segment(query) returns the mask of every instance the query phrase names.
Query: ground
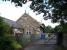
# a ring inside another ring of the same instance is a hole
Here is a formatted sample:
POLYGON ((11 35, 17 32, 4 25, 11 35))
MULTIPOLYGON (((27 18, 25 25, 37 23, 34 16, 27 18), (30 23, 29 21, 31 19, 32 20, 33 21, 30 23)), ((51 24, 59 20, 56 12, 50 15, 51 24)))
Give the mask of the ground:
POLYGON ((33 42, 27 46, 25 47, 23 47, 25 48, 20 50, 23 50, 67 50, 67 49, 65 49, 65 47, 64 46, 60 46, 56 45, 56 38, 58 38, 54 35, 53 34, 50 38, 45 40, 41 39, 37 41, 33 42))
POLYGON ((50 45, 33 45, 26 48, 23 50, 55 50, 55 45, 48 44, 50 45))
POLYGON ((28 46, 23 49, 26 50, 56 50, 56 36, 54 37, 48 41, 49 40, 41 40, 34 42, 28 46))

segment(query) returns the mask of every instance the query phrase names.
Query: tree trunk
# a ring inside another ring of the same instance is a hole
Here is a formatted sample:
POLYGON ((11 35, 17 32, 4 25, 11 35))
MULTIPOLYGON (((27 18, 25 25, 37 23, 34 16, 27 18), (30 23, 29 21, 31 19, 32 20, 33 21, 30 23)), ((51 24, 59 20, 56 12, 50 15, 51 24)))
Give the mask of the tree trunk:
POLYGON ((63 33, 59 32, 57 34, 57 45, 62 45, 63 43, 63 33))

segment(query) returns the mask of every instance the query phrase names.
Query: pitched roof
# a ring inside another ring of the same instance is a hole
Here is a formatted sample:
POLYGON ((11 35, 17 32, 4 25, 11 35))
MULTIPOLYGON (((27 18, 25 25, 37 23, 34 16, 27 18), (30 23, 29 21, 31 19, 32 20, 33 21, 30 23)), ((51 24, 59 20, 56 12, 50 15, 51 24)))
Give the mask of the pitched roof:
POLYGON ((39 22, 28 14, 26 13, 24 13, 16 22, 20 20, 21 19, 23 18, 21 17, 30 17, 33 21, 34 19, 35 23, 39 23, 40 25, 40 22, 39 22))
POLYGON ((28 16, 36 23, 40 24, 40 23, 29 15, 30 14, 25 13, 16 21, 15 21, 5 18, 3 18, 5 22, 9 24, 11 26, 17 28, 21 28, 21 26, 16 22, 19 20, 23 18, 21 17, 28 17, 28 16))
POLYGON ((29 15, 30 14, 25 13, 16 21, 22 28, 29 27, 37 28, 42 24, 40 23, 29 15))
POLYGON ((12 27, 19 28, 21 27, 15 22, 17 21, 13 21, 9 19, 5 18, 2 19, 12 27))

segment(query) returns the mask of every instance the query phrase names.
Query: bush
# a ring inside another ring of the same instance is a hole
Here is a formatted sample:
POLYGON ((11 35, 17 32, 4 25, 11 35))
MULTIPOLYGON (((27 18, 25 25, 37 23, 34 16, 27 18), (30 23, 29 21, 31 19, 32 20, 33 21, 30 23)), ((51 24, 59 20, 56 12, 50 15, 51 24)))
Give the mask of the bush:
POLYGON ((0 50, 15 50, 23 47, 12 37, 11 32, 11 27, 6 23, 4 21, 2 17, 0 17, 0 50))

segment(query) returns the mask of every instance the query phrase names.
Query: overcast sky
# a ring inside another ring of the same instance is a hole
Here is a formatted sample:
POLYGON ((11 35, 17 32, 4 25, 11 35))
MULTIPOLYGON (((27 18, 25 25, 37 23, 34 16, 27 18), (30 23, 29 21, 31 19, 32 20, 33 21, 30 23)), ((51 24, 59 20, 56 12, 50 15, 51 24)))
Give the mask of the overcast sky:
POLYGON ((21 7, 15 7, 14 3, 8 2, 10 1, 4 2, 3 2, 0 0, 0 16, 10 19, 14 21, 17 21, 24 13, 26 9, 26 13, 27 13, 32 17, 39 22, 44 23, 46 26, 51 25, 53 27, 54 27, 59 24, 55 23, 56 24, 51 23, 51 20, 44 20, 42 15, 44 14, 42 12, 40 15, 36 15, 29 7, 29 6, 31 2, 29 2, 25 4, 21 7))

